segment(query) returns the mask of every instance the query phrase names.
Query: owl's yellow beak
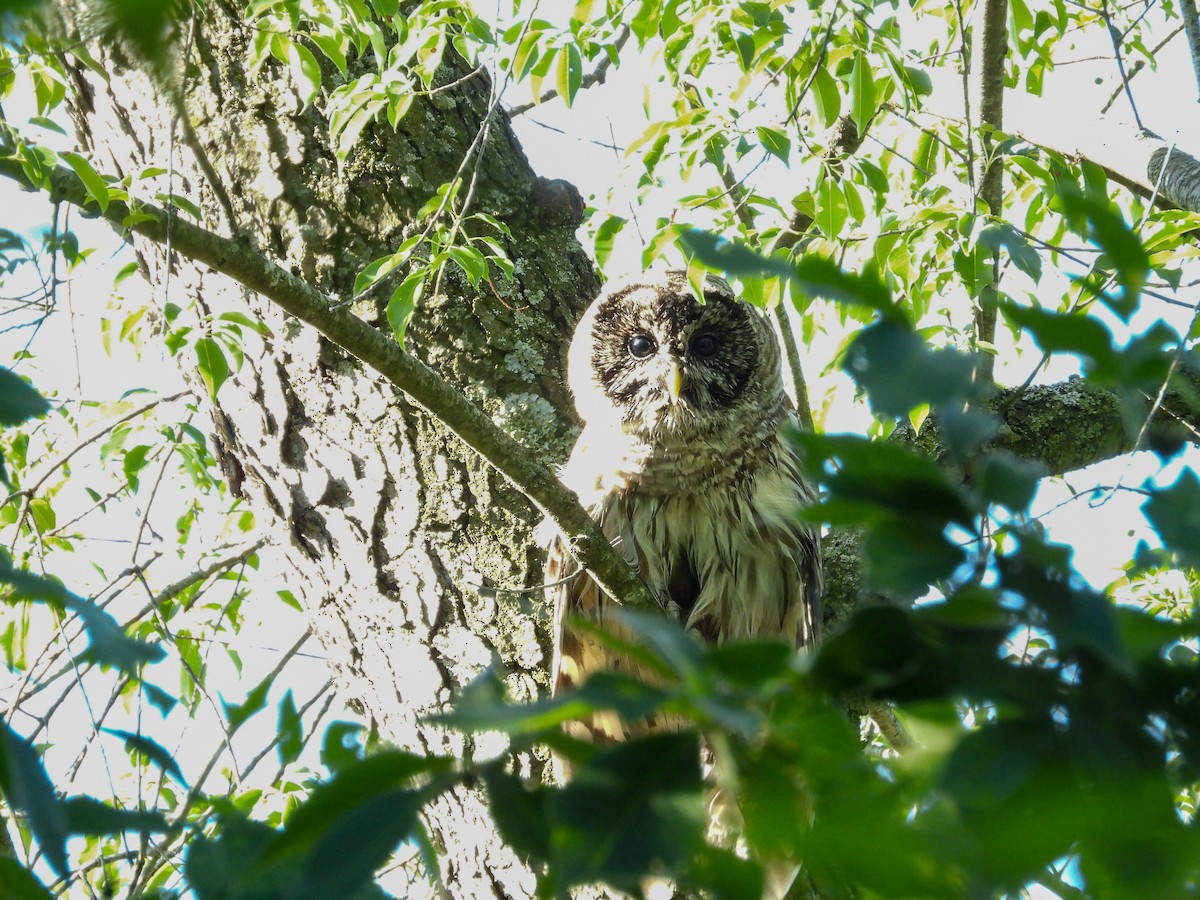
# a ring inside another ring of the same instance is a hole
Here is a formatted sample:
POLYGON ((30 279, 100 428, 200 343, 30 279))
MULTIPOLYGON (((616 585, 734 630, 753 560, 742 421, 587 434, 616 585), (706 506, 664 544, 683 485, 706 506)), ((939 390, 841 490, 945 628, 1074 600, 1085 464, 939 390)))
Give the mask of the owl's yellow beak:
POLYGON ((670 402, 674 404, 678 402, 680 398, 684 383, 684 372, 677 360, 671 360, 668 371, 665 378, 665 385, 670 402))

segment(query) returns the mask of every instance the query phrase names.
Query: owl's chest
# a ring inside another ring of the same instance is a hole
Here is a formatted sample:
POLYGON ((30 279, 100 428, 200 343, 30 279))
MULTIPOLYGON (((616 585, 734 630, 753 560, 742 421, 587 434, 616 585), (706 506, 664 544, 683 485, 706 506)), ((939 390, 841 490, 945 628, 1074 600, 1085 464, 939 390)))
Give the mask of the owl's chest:
POLYGON ((783 628, 789 571, 796 568, 781 536, 795 530, 794 517, 799 500, 794 485, 769 466, 722 485, 709 485, 703 490, 663 493, 634 486, 608 497, 597 517, 613 543, 621 550, 668 613, 710 641, 773 636, 783 628))

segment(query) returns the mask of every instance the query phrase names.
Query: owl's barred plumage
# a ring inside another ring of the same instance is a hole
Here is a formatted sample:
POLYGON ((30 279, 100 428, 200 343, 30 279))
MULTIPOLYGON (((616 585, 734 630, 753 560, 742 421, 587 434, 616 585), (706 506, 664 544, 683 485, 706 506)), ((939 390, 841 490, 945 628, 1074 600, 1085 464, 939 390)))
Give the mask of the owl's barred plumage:
MULTIPOLYGON (((672 270, 612 287, 591 304, 577 328, 569 352, 569 381, 584 428, 561 477, 636 571, 665 611, 708 642, 775 637, 802 648, 819 637, 821 575, 818 534, 798 519, 797 511, 815 497, 783 432, 795 420, 781 380, 779 347, 772 326, 761 311, 734 296, 726 281, 708 276, 702 305, 691 293, 684 270, 672 270)), ((595 670, 618 670, 644 676, 637 663, 610 650, 592 634, 571 626, 575 616, 619 632, 608 613, 614 602, 578 567, 560 537, 550 544, 546 575, 554 593, 556 643, 551 682, 556 693, 579 684, 595 670)), ((631 726, 610 715, 598 714, 574 727, 575 735, 601 741, 627 738, 631 726)), ((659 718, 650 729, 669 728, 678 724, 659 718)))

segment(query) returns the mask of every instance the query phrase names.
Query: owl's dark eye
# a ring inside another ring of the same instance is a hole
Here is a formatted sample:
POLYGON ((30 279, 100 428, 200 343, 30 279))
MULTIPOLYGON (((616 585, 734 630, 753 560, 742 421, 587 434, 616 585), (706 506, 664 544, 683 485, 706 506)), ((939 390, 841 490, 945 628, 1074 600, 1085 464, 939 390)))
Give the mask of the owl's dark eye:
POLYGON ((657 347, 652 337, 644 333, 636 333, 630 337, 627 343, 627 348, 630 354, 637 358, 645 358, 651 355, 657 347))
POLYGON ((716 355, 720 348, 720 342, 718 337, 714 334, 710 332, 701 332, 692 339, 690 346, 691 353, 701 359, 710 359, 716 355))

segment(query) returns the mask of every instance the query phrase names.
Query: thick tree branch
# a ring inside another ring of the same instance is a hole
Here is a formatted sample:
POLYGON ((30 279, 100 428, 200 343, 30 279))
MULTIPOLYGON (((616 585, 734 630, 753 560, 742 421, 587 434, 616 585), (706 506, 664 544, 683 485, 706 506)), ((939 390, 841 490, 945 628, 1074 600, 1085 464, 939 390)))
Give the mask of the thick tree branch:
MULTIPOLYGON (((1131 430, 1127 422, 1152 413, 1152 399, 1144 396, 1134 410, 1114 394, 1078 378, 1064 382, 998 391, 987 406, 1001 419, 1001 431, 993 446, 1042 463, 1048 475, 1062 475, 1134 450, 1138 429, 1131 430)), ((836 530, 825 537, 822 548, 825 578, 823 601, 828 627, 845 620, 871 593, 863 578, 858 532, 836 530)), ((1154 409, 1150 424, 1155 436, 1200 444, 1200 370, 1184 364, 1177 373, 1173 389, 1166 392, 1161 408, 1154 409)), ((935 419, 931 416, 917 435, 907 426, 897 431, 895 437, 933 458, 946 462, 947 452, 935 419)))
MULTIPOLYGON (((998 152, 995 136, 1003 127, 1004 75, 1007 46, 1007 0, 987 0, 984 9, 980 41, 972 59, 975 69, 973 76, 978 94, 978 109, 981 153, 979 157, 978 196, 994 219, 1000 219, 1003 211, 1003 161, 998 152)), ((1001 254, 997 248, 992 255, 992 279, 981 291, 975 316, 976 340, 983 344, 994 345, 999 298, 999 282, 1001 271, 1001 254)), ((983 354, 980 377, 989 382, 993 379, 994 357, 990 354, 983 354)))
POLYGON ((1188 46, 1198 89, 1200 92, 1200 16, 1198 16, 1195 0, 1180 0, 1179 7, 1186 31, 1188 46))
MULTIPOLYGON (((628 564, 614 550, 574 496, 564 488, 552 472, 509 435, 496 426, 486 414, 424 363, 401 349, 392 338, 352 314, 313 287, 261 256, 246 244, 212 233, 154 204, 137 202, 136 217, 130 218, 131 206, 112 200, 101 216, 123 231, 131 231, 162 244, 170 240, 171 249, 228 276, 302 320, 376 371, 434 416, 522 491, 565 534, 578 561, 610 595, 637 608, 655 604, 628 564)), ((52 199, 97 212, 75 173, 61 167, 48 174, 48 190, 52 199)), ((0 160, 0 174, 34 191, 40 187, 29 179, 20 161, 10 158, 0 160)))

